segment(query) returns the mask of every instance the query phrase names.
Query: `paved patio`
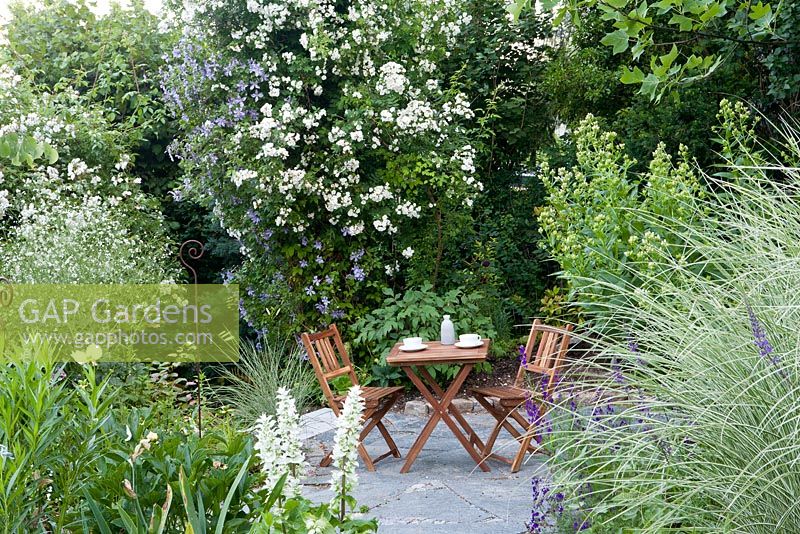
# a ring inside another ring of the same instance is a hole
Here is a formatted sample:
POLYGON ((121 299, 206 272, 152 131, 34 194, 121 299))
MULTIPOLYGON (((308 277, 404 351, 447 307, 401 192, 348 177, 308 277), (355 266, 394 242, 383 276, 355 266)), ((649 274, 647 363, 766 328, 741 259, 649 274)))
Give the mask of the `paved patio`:
MULTIPOLYGON (((530 478, 542 469, 542 457, 531 457, 518 473, 510 474, 508 465, 493 461, 489 463, 492 472, 483 473, 445 425, 440 422, 408 474, 399 474, 405 458, 388 458, 378 463, 376 472, 372 473, 361 467, 359 471, 359 484, 355 494, 359 504, 369 507, 368 515, 379 519, 381 532, 390 534, 433 533, 525 533, 524 522, 529 518, 531 505, 530 478)), ((331 494, 329 485, 331 468, 318 468, 324 447, 332 448, 333 431, 329 430, 306 440, 308 458, 313 468, 305 483, 304 495, 318 502, 330 500, 331 494)), ((404 456, 427 419, 395 412, 388 415, 384 421, 404 456)), ((464 414, 470 425, 482 436, 487 436, 495 421, 487 413, 464 414)), ((375 430, 366 441, 367 449, 375 456, 384 452, 386 447, 379 433, 375 430)), ((504 432, 496 446, 496 451, 506 456, 513 455, 515 441, 504 432)))

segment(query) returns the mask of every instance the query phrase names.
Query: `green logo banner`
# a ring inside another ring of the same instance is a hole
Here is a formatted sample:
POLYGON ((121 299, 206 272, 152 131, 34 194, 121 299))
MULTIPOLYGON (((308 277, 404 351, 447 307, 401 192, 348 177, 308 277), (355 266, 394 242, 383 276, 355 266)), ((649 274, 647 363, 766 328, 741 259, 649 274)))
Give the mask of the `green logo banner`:
POLYGON ((0 287, 0 334, 6 342, 47 343, 57 358, 67 361, 90 362, 178 361, 223 362, 237 361, 239 351, 239 285, 45 285, 6 284, 0 287))

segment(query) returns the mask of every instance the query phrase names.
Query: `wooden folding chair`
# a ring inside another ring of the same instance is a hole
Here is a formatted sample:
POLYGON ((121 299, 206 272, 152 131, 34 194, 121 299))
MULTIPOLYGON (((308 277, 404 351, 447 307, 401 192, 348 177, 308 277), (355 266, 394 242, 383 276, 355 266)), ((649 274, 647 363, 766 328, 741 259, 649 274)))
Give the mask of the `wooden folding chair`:
POLYGON ((552 398, 556 384, 556 378, 564 359, 571 336, 572 324, 563 329, 545 325, 535 319, 525 348, 526 364, 519 367, 513 386, 471 388, 470 393, 497 421, 485 444, 483 455, 485 459, 491 458, 511 464, 511 472, 518 471, 527 452, 535 453, 539 451, 540 435, 537 428, 542 421, 547 409, 542 397, 552 398), (504 427, 520 444, 520 448, 512 460, 491 452, 499 433, 504 427), (529 399, 537 403, 538 417, 536 421, 531 422, 518 410, 529 399), (526 389, 525 381, 527 373, 534 373, 540 381, 536 381, 537 387, 533 390, 526 389), (536 438, 537 446, 531 443, 536 438), (515 427, 514 422, 518 425, 520 430, 515 427))
MULTIPOLYGON (((356 375, 336 325, 332 324, 324 331, 317 333, 303 333, 301 338, 329 406, 338 418, 346 396, 342 395, 334 395, 328 382, 340 376, 348 376, 352 385, 359 384, 356 375)), ((403 386, 396 387, 362 387, 362 397, 366 403, 363 418, 365 425, 359 436, 359 453, 369 471, 375 471, 374 464, 390 455, 399 458, 401 455, 395 443, 381 420, 402 395, 403 386), (389 448, 389 451, 372 460, 362 442, 374 428, 378 429, 389 448)), ((330 452, 319 464, 323 467, 329 466, 332 460, 330 452)))

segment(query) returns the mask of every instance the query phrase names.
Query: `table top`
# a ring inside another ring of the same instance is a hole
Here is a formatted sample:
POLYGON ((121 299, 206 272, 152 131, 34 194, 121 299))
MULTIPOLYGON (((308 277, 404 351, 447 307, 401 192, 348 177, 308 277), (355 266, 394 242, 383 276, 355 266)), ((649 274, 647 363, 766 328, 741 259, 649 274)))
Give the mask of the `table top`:
POLYGON ((424 341, 428 348, 417 352, 405 352, 398 350, 403 342, 398 342, 391 350, 386 360, 390 366, 428 365, 445 364, 457 364, 480 363, 486 360, 491 343, 491 339, 483 339, 483 345, 475 348, 463 349, 450 345, 443 345, 437 341, 424 341))

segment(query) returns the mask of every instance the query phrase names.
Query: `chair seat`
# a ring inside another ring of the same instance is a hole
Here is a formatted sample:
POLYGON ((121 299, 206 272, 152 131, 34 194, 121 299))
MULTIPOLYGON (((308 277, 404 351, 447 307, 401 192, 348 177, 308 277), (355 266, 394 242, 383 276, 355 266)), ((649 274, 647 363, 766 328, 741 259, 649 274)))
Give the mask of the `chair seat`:
MULTIPOLYGON (((400 386, 388 387, 368 387, 361 387, 362 397, 364 399, 366 407, 375 407, 385 398, 395 395, 404 390, 404 387, 400 386)), ((343 406, 346 395, 334 396, 334 400, 340 407, 343 406)))
POLYGON ((515 407, 523 404, 529 397, 537 397, 537 395, 525 389, 512 386, 496 386, 494 387, 483 387, 473 388, 469 390, 470 395, 488 398, 495 398, 503 407, 515 407))

